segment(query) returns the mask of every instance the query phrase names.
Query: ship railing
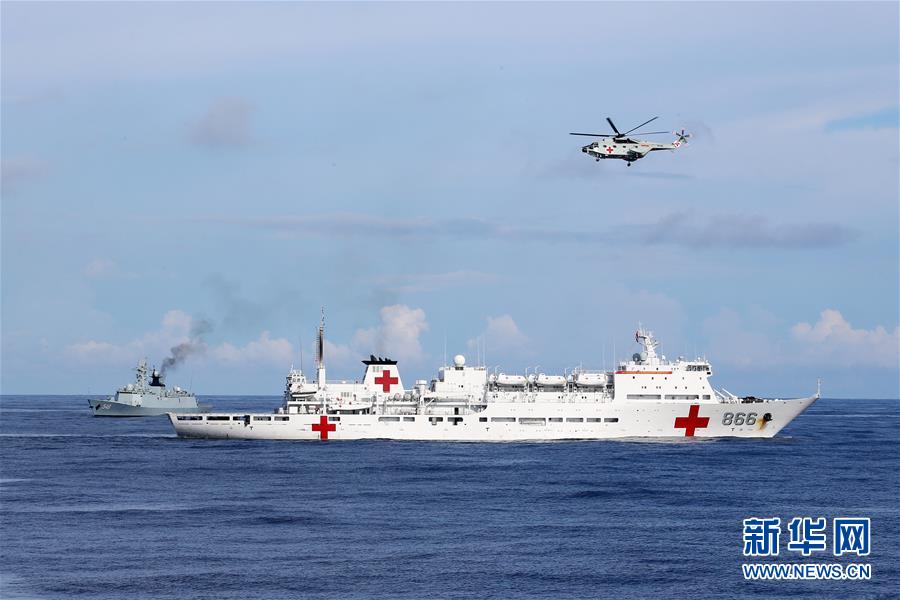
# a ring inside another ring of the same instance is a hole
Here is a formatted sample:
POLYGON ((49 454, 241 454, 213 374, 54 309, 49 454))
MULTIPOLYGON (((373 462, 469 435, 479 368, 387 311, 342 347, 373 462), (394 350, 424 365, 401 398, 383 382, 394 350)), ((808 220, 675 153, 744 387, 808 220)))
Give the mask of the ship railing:
POLYGON ((540 402, 545 403, 578 404, 608 403, 614 401, 614 396, 605 390, 591 391, 578 390, 574 391, 546 390, 542 392, 527 392, 507 393, 498 398, 485 394, 484 403, 496 404, 515 403, 535 403, 540 402), (555 394, 550 397, 541 397, 542 394, 546 395, 555 394))

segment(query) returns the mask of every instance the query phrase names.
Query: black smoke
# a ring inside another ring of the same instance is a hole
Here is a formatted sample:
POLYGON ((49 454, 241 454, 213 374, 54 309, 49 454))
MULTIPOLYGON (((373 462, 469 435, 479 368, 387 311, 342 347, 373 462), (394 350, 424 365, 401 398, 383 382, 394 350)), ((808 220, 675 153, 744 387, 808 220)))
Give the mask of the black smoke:
POLYGON ((190 356, 204 354, 207 348, 206 337, 213 329, 213 323, 205 319, 198 319, 193 322, 189 335, 188 341, 182 343, 172 347, 170 351, 170 356, 163 360, 160 367, 160 373, 163 377, 169 369, 175 369, 190 356))

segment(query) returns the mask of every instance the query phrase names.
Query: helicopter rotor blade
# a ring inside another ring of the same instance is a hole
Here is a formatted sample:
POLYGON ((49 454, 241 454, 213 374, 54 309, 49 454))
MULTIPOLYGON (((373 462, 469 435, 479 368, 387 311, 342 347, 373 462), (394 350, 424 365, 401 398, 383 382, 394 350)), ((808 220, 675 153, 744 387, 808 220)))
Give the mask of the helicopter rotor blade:
POLYGON ((615 135, 610 133, 611 134, 601 134, 587 133, 571 132, 568 134, 573 135, 585 136, 598 137, 615 137, 615 135))
POLYGON ((616 127, 609 117, 606 118, 606 119, 615 133, 619 135, 622 135, 616 127))
POLYGON ((626 132, 625 132, 624 136, 642 127, 659 118, 658 116, 657 116, 650 119, 626 132))
POLYGON ((665 131, 661 131, 657 132, 639 132, 634 135, 640 136, 647 135, 668 134, 672 133, 671 132, 665 131))

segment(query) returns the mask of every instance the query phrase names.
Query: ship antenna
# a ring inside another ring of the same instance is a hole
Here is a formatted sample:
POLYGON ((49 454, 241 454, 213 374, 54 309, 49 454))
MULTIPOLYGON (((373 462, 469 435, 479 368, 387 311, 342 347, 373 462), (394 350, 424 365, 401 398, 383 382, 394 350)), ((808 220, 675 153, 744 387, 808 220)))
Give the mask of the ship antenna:
POLYGON ((322 311, 320 325, 318 330, 317 351, 317 367, 324 367, 324 334, 325 320, 324 307, 322 307, 322 311))
POLYGON ((443 362, 444 366, 447 366, 447 344, 446 331, 444 335, 443 356, 443 362))
POLYGON ((304 372, 303 357, 303 351, 302 332, 301 332, 299 333, 298 334, 299 344, 299 348, 300 368, 301 372, 304 372))

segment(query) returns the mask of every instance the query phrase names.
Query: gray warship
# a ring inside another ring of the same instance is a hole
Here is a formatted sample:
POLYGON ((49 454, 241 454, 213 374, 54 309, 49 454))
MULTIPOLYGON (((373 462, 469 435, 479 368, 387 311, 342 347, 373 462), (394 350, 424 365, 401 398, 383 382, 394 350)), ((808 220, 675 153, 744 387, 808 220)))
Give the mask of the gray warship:
POLYGON ((193 394, 178 387, 167 389, 159 372, 155 368, 149 375, 146 360, 142 360, 135 369, 136 378, 134 383, 130 383, 117 390, 116 394, 106 399, 89 399, 90 410, 94 416, 121 417, 133 417, 162 415, 167 413, 190 414, 209 412, 212 406, 199 403, 193 394))

